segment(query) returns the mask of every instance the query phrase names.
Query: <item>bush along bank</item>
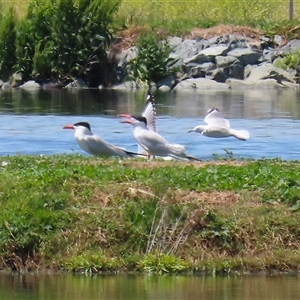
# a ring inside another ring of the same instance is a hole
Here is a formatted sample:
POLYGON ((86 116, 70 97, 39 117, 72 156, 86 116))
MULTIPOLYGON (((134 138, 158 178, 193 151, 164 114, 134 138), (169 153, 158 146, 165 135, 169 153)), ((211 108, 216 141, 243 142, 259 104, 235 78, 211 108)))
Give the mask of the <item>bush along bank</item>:
POLYGON ((124 38, 118 39, 110 46, 109 61, 101 66, 111 67, 103 82, 103 70, 94 70, 95 82, 91 82, 82 74, 75 80, 69 79, 54 85, 35 81, 24 82, 23 76, 16 74, 12 77, 11 84, 3 84, 2 88, 9 88, 13 86, 23 88, 57 87, 80 88, 87 88, 96 84, 97 88, 110 86, 115 89, 131 89, 152 86, 163 91, 207 90, 212 89, 217 90, 254 88, 278 88, 283 87, 298 88, 299 68, 298 61, 300 57, 300 41, 295 39, 288 42, 278 36, 275 40, 268 38, 253 29, 245 27, 220 25, 206 30, 195 30, 183 38, 162 36, 151 32, 143 33, 146 28, 141 29, 140 38, 135 41, 136 45, 122 50, 124 38), (222 31, 222 35, 214 35, 222 31))
POLYGON ((298 223, 299 217, 299 162, 287 162, 276 159, 252 161, 217 160, 213 162, 177 162, 109 159, 103 160, 90 157, 70 156, 35 157, 18 156, 1 159, 0 229, 0 269, 21 272, 43 270, 56 270, 89 273, 113 272, 194 273, 213 274, 248 273, 261 271, 272 272, 287 272, 298 271, 300 234, 298 223))

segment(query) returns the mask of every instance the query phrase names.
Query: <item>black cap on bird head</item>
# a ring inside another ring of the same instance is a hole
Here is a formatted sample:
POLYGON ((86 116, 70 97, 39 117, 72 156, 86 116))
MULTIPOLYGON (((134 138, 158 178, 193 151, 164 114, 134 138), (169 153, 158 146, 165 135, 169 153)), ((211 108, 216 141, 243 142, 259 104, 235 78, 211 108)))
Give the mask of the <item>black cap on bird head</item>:
POLYGON ((81 126, 85 127, 91 131, 91 127, 89 123, 87 122, 78 122, 73 125, 77 127, 79 126, 81 126))
POLYGON ((131 117, 141 122, 144 122, 147 127, 147 119, 146 118, 142 116, 139 116, 135 117, 137 116, 133 116, 131 117))

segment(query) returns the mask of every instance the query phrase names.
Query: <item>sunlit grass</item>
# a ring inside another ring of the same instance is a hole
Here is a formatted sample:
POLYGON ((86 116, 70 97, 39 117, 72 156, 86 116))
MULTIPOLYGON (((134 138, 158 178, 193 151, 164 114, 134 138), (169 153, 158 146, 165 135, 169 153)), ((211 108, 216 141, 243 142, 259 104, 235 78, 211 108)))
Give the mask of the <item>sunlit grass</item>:
POLYGON ((167 272, 192 272, 199 270, 209 273, 217 272, 246 271, 270 268, 295 269, 300 261, 295 253, 299 249, 300 181, 300 162, 288 162, 277 159, 271 160, 246 161, 178 162, 109 159, 105 160, 72 155, 41 157, 27 156, 5 157, 0 159, 0 179, 2 183, 0 193, 0 268, 12 269, 18 271, 47 267, 70 271, 92 273, 107 271, 141 271, 162 273, 167 272))
MULTIPOLYGON (((254 27, 263 28, 272 24, 287 21, 289 17, 289 1, 285 0, 278 1, 268 0, 259 0, 255 1, 241 0, 225 0, 221 1, 207 0, 184 1, 168 0, 157 1, 155 0, 141 0, 137 1, 129 0, 123 0, 117 19, 121 20, 125 24, 129 26, 133 24, 149 24, 155 27, 162 27, 174 33, 182 33, 194 27, 208 27, 213 25, 222 23, 227 24, 242 25, 254 27)), ((294 19, 298 19, 300 12, 300 7, 295 5, 294 10, 294 19)))
MULTIPOLYGON (((269 30, 283 23, 285 24, 289 23, 289 0, 283 0, 276 1, 272 0, 258 0, 254 1, 244 0, 225 0, 221 1, 207 0, 181 1, 173 0, 122 0, 118 13, 115 17, 115 26, 119 29, 137 24, 142 25, 149 25, 153 27, 160 27, 173 34, 181 34, 186 32, 195 27, 210 27, 217 24, 225 24, 242 25, 269 30)), ((0 6, 4 12, 12 5, 14 6, 16 13, 18 17, 22 17, 26 14, 26 9, 31 0, 0 0, 0 6)), ((298 20, 300 16, 300 6, 294 3, 294 20, 298 20)))

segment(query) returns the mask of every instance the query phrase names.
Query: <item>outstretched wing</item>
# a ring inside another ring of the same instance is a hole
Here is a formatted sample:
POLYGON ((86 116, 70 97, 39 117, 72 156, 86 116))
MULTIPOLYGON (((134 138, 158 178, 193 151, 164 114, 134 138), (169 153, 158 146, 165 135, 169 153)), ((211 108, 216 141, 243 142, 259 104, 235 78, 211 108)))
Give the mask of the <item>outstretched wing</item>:
POLYGON ((146 104, 143 113, 142 111, 142 116, 146 118, 147 122, 147 127, 151 130, 155 132, 157 132, 156 121, 156 114, 155 103, 153 95, 150 92, 147 96, 146 100, 146 104))
POLYGON ((228 120, 224 118, 220 111, 216 108, 213 108, 209 110, 208 113, 204 119, 204 120, 208 125, 213 126, 230 128, 230 124, 228 120))

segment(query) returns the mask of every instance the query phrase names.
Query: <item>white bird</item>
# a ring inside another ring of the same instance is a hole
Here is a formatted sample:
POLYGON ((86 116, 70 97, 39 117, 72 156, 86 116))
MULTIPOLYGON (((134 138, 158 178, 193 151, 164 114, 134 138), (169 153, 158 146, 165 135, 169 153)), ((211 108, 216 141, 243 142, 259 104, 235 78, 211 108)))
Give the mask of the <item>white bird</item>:
POLYGON ((162 136, 152 130, 148 128, 146 118, 142 116, 138 117, 123 114, 118 116, 128 118, 120 123, 127 123, 133 125, 134 129, 133 134, 138 143, 149 155, 158 156, 163 156, 161 157, 170 156, 176 158, 182 158, 190 160, 199 160, 199 159, 189 156, 185 153, 185 147, 181 145, 177 144, 171 144, 166 141, 162 136))
POLYGON ((79 122, 72 125, 67 125, 63 126, 63 129, 75 129, 75 138, 78 144, 81 148, 83 150, 91 155, 107 157, 113 156, 126 157, 132 157, 137 155, 137 154, 113 145, 100 138, 99 136, 95 135, 91 132, 91 127, 89 123, 85 122, 79 122))
MULTIPOLYGON (((145 108, 144 109, 142 113, 142 116, 146 118, 147 123, 147 127, 151 130, 155 132, 157 132, 156 119, 156 112, 155 103, 153 95, 152 95, 150 91, 147 95, 145 108)), ((138 145, 138 153, 147 154, 149 155, 140 145, 139 143, 138 145)))
POLYGON ((223 117, 223 116, 217 108, 213 108, 208 111, 208 113, 204 119, 204 121, 209 125, 199 125, 188 131, 189 132, 196 132, 208 137, 217 138, 234 137, 240 140, 244 141, 250 138, 250 134, 248 130, 238 130, 230 128, 230 124, 228 120, 223 117))

